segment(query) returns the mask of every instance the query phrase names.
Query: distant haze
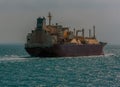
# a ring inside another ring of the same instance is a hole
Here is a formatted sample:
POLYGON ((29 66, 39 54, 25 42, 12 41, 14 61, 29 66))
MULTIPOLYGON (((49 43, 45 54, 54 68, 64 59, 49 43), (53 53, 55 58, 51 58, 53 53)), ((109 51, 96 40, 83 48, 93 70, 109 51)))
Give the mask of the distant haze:
POLYGON ((25 43, 26 41, 26 37, 27 33, 31 32, 31 30, 35 28, 36 22, 36 18, 40 16, 44 16, 47 18, 48 13, 49 11, 51 12, 53 17, 52 19, 52 23, 58 23, 71 28, 71 29, 76 28, 76 29, 80 29, 80 27, 83 27, 87 30, 84 32, 88 33, 88 29, 92 29, 92 26, 95 25, 96 27, 96 33, 97 37, 99 40, 114 44, 120 44, 120 0, 0 0, 0 43, 25 43))

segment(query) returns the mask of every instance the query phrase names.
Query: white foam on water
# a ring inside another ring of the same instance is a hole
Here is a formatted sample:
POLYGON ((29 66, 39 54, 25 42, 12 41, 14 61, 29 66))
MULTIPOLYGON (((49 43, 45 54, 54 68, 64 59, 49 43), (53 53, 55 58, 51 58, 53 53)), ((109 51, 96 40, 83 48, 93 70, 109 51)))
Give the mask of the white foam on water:
POLYGON ((103 56, 107 57, 111 56, 115 56, 115 54, 111 53, 107 53, 103 56))
POLYGON ((64 57, 67 58, 91 58, 102 57, 106 57, 115 56, 115 54, 111 53, 107 53, 103 55, 99 55, 87 56, 83 56, 71 57, 64 57))
POLYGON ((5 56, 0 58, 0 61, 20 61, 25 60, 38 59, 61 59, 66 58, 70 59, 77 58, 93 58, 100 57, 104 57, 117 56, 115 54, 111 53, 106 53, 105 55, 93 56, 84 56, 70 57, 51 57, 53 58, 49 57, 45 58, 35 57, 31 57, 27 55, 25 56, 11 55, 5 55, 5 56))
POLYGON ((38 57, 35 57, 33 58, 29 56, 24 56, 12 55, 7 56, 9 55, 5 55, 5 56, 0 58, 0 61, 21 61, 34 59, 38 59, 38 57))
POLYGON ((7 61, 18 60, 23 60, 27 58, 0 58, 0 61, 7 61))

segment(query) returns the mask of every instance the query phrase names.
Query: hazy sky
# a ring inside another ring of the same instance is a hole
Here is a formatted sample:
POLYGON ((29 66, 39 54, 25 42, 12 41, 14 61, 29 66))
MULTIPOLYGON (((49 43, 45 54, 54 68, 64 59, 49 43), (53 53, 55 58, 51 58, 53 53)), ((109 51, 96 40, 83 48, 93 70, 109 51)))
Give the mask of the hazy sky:
POLYGON ((0 43, 25 43, 26 39, 26 36, 29 31, 30 33, 32 29, 34 29, 36 22, 36 18, 40 16, 44 16, 47 17, 49 10, 52 14, 53 18, 52 24, 53 23, 59 22, 57 23, 62 24, 71 28, 81 29, 80 28, 80 27, 84 27, 86 30, 85 32, 87 33, 89 28, 92 28, 92 25, 96 25, 96 30, 97 38, 102 41, 105 41, 109 43, 116 44, 120 44, 120 0, 0 0, 0 43))

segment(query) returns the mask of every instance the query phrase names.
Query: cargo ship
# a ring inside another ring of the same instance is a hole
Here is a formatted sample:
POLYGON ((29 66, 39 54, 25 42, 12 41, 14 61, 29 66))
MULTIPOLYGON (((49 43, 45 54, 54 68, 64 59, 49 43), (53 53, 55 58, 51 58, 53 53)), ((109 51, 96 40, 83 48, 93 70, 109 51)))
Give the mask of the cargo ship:
POLYGON ((49 21, 47 25, 46 23, 46 19, 45 17, 41 17, 37 18, 36 28, 29 33, 28 32, 27 39, 25 46, 25 49, 28 53, 29 54, 33 57, 68 57, 85 56, 91 56, 100 55, 104 55, 103 47, 108 43, 104 42, 101 42, 96 39, 95 28, 95 26, 93 26, 93 30, 92 32, 90 28, 89 31, 89 36, 85 36, 85 32, 84 28, 78 29, 70 29, 67 27, 62 27, 64 26, 57 24, 59 23, 53 24, 51 24, 51 22, 52 16, 50 12, 48 13, 48 17, 49 21))

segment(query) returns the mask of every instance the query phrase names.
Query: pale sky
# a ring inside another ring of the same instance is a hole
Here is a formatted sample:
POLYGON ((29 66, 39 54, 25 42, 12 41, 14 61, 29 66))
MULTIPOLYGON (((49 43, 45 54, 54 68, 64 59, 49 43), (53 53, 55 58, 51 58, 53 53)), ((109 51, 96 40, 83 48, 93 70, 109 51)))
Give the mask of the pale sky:
POLYGON ((31 32, 31 30, 35 28, 36 22, 36 18, 40 16, 44 16, 47 17, 49 11, 52 13, 53 19, 52 23, 56 23, 56 22, 65 26, 72 28, 80 29, 80 27, 84 27, 86 31, 84 32, 88 33, 88 29, 91 29, 93 24, 94 25, 96 26, 96 35, 99 40, 114 44, 120 44, 120 0, 0 0, 0 43, 25 43, 26 41, 26 37, 27 33, 31 32))

